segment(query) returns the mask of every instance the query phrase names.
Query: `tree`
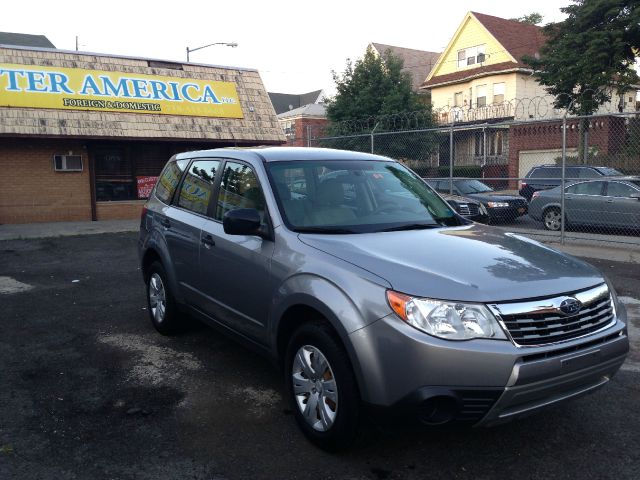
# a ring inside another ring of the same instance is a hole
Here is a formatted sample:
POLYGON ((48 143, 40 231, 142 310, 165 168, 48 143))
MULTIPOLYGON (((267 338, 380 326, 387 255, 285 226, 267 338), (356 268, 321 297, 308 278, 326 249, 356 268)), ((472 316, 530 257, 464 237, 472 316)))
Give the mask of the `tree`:
MULTIPOLYGON (((614 92, 622 97, 632 84, 639 80, 634 68, 635 54, 640 46, 640 0, 572 0, 573 4, 560 9, 568 15, 564 21, 542 27, 547 41, 541 49, 539 58, 525 57, 523 61, 533 67, 537 79, 555 99, 554 103, 557 108, 567 109, 570 113, 585 116, 593 114, 600 105, 610 101, 614 92)), ((588 122, 585 117, 580 122, 580 156, 583 162, 588 162, 588 122)))
POLYGON ((537 25, 542 23, 543 19, 543 15, 538 12, 533 12, 531 13, 517 18, 511 19, 522 23, 525 23, 533 25, 537 25))
POLYGON ((563 21, 543 27, 546 42, 540 52, 540 58, 526 57, 522 59, 533 68, 537 79, 555 99, 555 107, 564 109, 568 108, 572 114, 589 115, 596 111, 599 105, 611 100, 612 92, 624 93, 638 78, 634 69, 635 53, 640 46, 640 0, 572 0, 573 4, 560 9, 569 16, 563 21))
MULTIPOLYGON (((336 87, 336 95, 326 101, 327 116, 330 121, 330 134, 335 135, 343 135, 347 133, 366 133, 388 131, 401 124, 406 125, 406 118, 411 120, 411 128, 418 129, 430 128, 434 125, 430 106, 426 101, 426 97, 413 91, 411 76, 403 70, 403 60, 388 51, 378 56, 370 46, 364 56, 353 64, 349 59, 342 75, 332 72, 336 87), (349 125, 349 131, 345 132, 344 125, 349 125)), ((422 158, 433 149, 433 138, 425 135, 410 135, 411 139, 399 139, 389 136, 373 150, 380 153, 401 158, 422 158)), ((371 140, 369 136, 356 138, 335 140, 330 146, 350 149, 371 151, 371 140)))

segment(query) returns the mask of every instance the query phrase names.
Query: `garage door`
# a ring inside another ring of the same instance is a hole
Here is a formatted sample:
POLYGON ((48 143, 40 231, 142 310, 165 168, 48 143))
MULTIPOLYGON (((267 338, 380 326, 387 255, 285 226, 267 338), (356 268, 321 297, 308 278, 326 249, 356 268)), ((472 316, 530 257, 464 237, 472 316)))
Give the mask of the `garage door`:
MULTIPOLYGON (((562 149, 550 149, 546 150, 539 150, 519 151, 519 172, 518 174, 519 178, 524 178, 526 175, 533 167, 546 164, 555 164, 557 159, 562 157, 562 149)), ((577 148, 567 148, 567 156, 577 156, 577 148)))

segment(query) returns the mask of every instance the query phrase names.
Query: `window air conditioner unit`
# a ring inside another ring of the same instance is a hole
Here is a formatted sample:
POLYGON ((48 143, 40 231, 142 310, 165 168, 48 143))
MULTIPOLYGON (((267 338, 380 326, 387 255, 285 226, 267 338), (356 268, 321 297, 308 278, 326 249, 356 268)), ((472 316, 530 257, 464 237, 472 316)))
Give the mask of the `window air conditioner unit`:
POLYGON ((83 171, 82 155, 54 155, 54 171, 83 171))

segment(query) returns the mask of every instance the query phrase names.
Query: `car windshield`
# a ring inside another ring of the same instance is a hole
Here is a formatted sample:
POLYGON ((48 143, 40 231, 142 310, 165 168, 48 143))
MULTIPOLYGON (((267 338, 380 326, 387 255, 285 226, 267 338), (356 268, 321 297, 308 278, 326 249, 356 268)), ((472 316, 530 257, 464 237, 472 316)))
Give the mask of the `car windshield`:
POLYGON ((330 233, 339 234, 434 228, 446 225, 461 225, 466 223, 441 198, 418 177, 400 164, 389 161, 352 161, 329 160, 321 161, 268 162, 269 176, 284 220, 291 229, 298 232, 330 233))
POLYGON ((455 184, 459 191, 463 194, 468 194, 481 193, 493 191, 493 189, 480 181, 476 180, 459 180, 455 182, 455 184))
POLYGON ((598 171, 602 173, 603 176, 622 176, 623 174, 617 170, 613 168, 607 167, 598 167, 598 171))

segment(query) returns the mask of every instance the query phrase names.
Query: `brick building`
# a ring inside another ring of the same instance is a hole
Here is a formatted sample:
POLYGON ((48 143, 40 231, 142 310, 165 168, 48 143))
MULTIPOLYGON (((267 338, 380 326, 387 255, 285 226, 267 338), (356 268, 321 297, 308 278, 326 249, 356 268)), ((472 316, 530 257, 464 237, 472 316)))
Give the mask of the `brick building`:
POLYGON ((5 181, 0 192, 0 223, 117 219, 136 218, 151 186, 164 164, 173 153, 193 149, 285 143, 285 139, 268 95, 256 70, 213 66, 59 50, 48 48, 0 45, 0 167, 5 181))
MULTIPOLYGON (((562 154, 562 123, 558 121, 522 123, 511 126, 509 130, 509 169, 508 176, 512 178, 523 178, 533 166, 554 163, 562 154)), ((589 148, 595 151, 601 158, 618 153, 623 145, 627 130, 624 117, 608 116, 599 116, 589 119, 586 127, 587 131, 589 148)), ((567 150, 567 157, 577 157, 580 140, 580 119, 569 118, 567 122, 566 142, 567 150)), ((511 187, 516 184, 512 180, 511 187)))
POLYGON ((285 133, 288 146, 308 146, 308 143, 311 139, 323 136, 327 127, 329 122, 326 116, 326 109, 324 104, 310 104, 279 114, 278 119, 285 133))

